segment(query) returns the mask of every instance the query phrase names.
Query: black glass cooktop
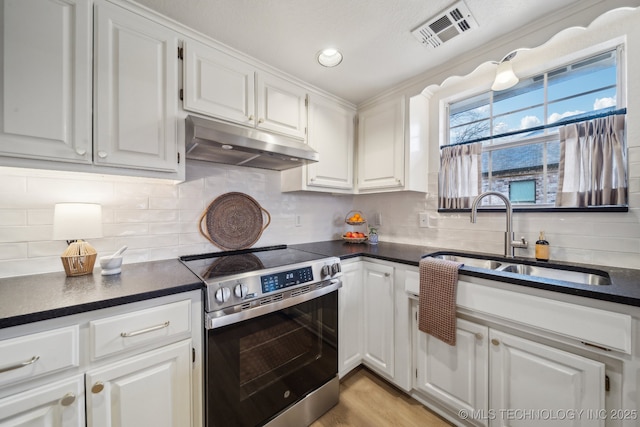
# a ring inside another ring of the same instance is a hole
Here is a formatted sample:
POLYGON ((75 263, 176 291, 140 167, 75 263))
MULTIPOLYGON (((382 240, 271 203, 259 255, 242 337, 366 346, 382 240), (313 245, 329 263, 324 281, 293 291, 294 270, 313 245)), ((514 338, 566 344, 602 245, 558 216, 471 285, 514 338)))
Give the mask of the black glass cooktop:
POLYGON ((284 266, 318 260, 327 257, 321 255, 288 248, 284 245, 234 251, 218 252, 180 257, 181 261, 192 271, 204 280, 216 279, 227 276, 284 266))

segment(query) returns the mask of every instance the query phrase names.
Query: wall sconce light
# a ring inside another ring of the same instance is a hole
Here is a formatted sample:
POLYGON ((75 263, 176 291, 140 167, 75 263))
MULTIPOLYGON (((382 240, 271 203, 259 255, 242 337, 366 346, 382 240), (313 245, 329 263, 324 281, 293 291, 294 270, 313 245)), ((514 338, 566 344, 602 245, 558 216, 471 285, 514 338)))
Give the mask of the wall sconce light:
POLYGON ((53 225, 53 240, 66 240, 69 245, 60 257, 67 276, 78 276, 92 273, 97 254, 96 250, 82 238, 102 238, 102 208, 100 204, 80 203, 60 203, 55 205, 53 225))
POLYGON ((515 74, 512 68, 511 60, 516 56, 517 52, 512 52, 502 59, 498 64, 496 72, 496 76, 494 82, 490 88, 494 91, 500 91, 508 89, 514 86, 519 82, 519 78, 515 74))

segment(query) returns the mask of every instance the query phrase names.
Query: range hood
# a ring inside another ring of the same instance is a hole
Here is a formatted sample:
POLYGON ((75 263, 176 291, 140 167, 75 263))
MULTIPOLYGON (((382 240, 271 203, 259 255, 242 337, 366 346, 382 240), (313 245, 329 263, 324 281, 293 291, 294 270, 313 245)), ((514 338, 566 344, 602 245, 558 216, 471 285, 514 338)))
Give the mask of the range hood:
POLYGON ((284 170, 319 161, 319 154, 301 141, 290 137, 204 118, 188 115, 186 119, 185 128, 186 155, 187 159, 194 159, 219 163, 275 170, 284 170))

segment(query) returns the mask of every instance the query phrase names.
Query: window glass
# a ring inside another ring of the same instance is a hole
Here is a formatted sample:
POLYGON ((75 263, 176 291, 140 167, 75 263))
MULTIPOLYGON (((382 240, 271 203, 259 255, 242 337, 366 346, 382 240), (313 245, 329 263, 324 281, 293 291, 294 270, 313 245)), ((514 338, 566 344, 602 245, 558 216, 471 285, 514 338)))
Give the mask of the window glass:
MULTIPOLYGON (((522 78, 519 84, 505 91, 482 93, 449 105, 449 144, 456 144, 481 139, 483 143, 482 164, 482 191, 497 191, 507 196, 515 194, 514 202, 535 207, 554 207, 558 185, 558 168, 560 157, 560 145, 557 127, 540 128, 568 118, 577 119, 618 109, 618 95, 621 83, 618 79, 618 50, 611 50, 544 73, 530 78, 522 78), (516 133, 507 136, 503 133, 516 133)), ((485 198, 482 202, 484 206, 502 203, 496 198, 485 198)))

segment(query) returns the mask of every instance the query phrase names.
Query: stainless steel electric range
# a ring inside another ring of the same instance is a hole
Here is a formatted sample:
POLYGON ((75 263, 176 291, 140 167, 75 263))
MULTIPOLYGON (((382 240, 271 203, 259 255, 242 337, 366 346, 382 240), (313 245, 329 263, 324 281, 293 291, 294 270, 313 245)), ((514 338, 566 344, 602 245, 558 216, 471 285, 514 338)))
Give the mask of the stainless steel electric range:
POLYGON ((337 356, 338 290, 341 286, 341 268, 339 258, 323 256, 282 246, 273 246, 261 248, 187 256, 179 259, 205 282, 205 412, 206 426, 273 426, 308 425, 338 402, 337 356))

